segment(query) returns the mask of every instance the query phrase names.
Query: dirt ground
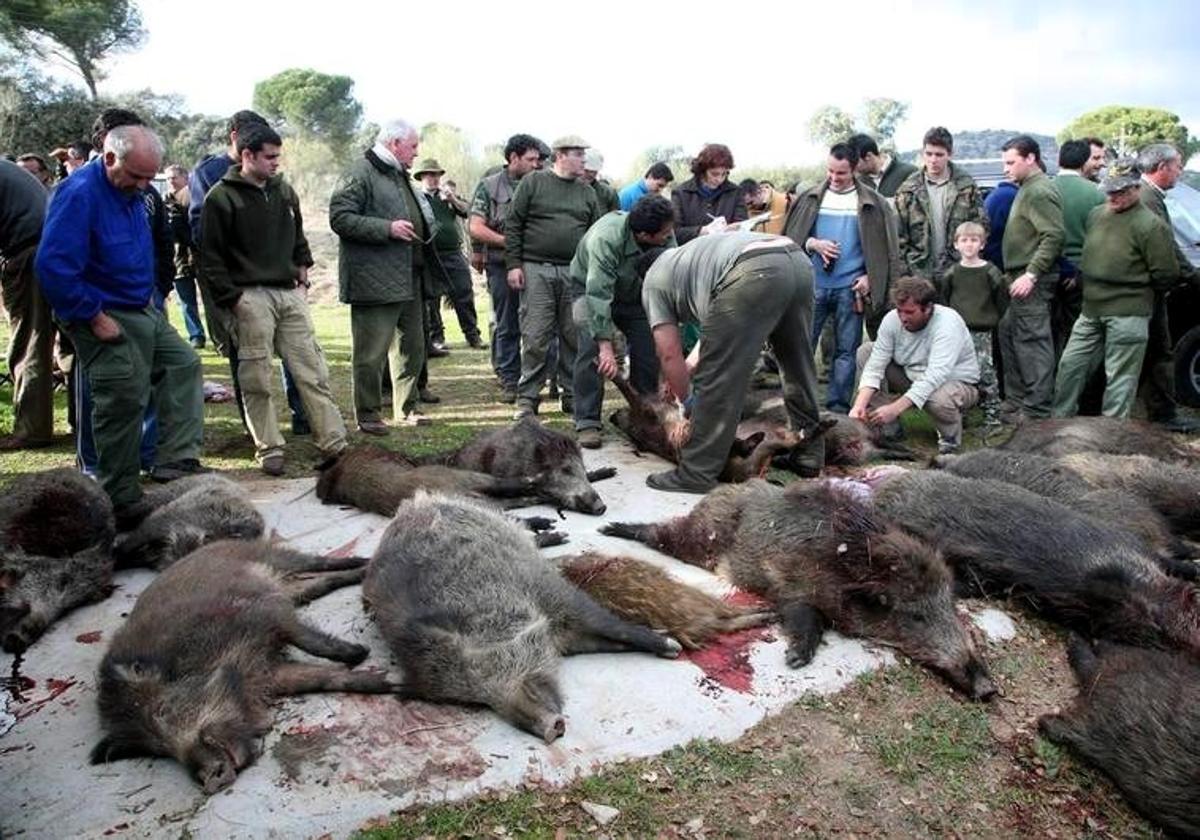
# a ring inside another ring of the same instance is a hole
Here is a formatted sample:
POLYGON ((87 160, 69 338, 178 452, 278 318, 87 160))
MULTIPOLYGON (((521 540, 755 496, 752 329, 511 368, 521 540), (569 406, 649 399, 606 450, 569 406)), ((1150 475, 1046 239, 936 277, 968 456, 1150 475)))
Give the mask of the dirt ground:
POLYGON ((831 697, 811 696, 761 723, 735 742, 697 741, 653 759, 614 766, 561 790, 531 786, 462 803, 413 809, 363 827, 360 838, 493 837, 565 838, 570 837, 756 838, 775 837, 1149 838, 1163 836, 1130 810, 1109 782, 1037 735, 1037 718, 1069 703, 1075 692, 1060 631, 1014 609, 1019 635, 1010 641, 986 643, 986 655, 1002 695, 986 706, 964 700, 933 675, 909 662, 861 677, 849 689, 831 697), (597 804, 619 812, 605 825, 593 813, 597 804))

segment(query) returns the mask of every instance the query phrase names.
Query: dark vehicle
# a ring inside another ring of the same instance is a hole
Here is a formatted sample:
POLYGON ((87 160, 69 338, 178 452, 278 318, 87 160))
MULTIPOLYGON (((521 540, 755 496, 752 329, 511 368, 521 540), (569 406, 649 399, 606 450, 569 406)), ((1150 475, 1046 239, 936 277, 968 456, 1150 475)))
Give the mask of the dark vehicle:
MULTIPOLYGON (((1168 302, 1170 336, 1175 340, 1175 387, 1177 400, 1183 405, 1200 408, 1200 289, 1190 285, 1171 291, 1168 302)), ((1192 266, 1200 270, 1200 191, 1181 180, 1166 195, 1166 203, 1171 219, 1176 240, 1192 266)), ((985 196, 1003 179, 1003 165, 999 159, 953 161, 974 176, 985 196)), ((1049 171, 1053 175, 1058 169, 1053 165, 1049 171)))

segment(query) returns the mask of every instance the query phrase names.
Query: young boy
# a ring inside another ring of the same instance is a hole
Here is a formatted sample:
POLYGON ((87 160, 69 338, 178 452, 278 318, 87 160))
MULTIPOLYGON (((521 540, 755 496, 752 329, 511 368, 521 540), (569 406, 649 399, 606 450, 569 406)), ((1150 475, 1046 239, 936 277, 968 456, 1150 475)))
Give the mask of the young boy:
POLYGON ((992 355, 993 333, 1004 311, 1006 295, 1002 274, 997 267, 978 256, 986 242, 986 232, 980 224, 968 221, 959 225, 955 232, 955 246, 961 256, 960 262, 944 273, 941 284, 941 292, 944 302, 960 314, 970 330, 980 370, 979 391, 985 426, 998 426, 1000 405, 997 380, 992 355))

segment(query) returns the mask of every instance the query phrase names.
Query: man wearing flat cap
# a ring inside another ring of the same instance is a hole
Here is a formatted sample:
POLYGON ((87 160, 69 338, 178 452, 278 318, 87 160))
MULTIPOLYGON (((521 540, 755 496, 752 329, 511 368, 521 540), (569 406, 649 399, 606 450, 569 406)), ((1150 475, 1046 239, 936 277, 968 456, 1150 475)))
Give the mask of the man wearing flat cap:
POLYGON ((588 149, 586 155, 581 179, 592 187, 596 194, 602 215, 620 209, 620 200, 616 191, 604 180, 600 177, 603 169, 604 161, 603 155, 595 149, 588 149))
POLYGON ((1113 163, 1100 186, 1106 201, 1090 213, 1080 264, 1083 300, 1082 313, 1075 323, 1061 360, 1055 384, 1054 417, 1068 417, 1077 413, 1078 401, 1091 371, 1103 360, 1106 382, 1102 408, 1104 416, 1129 418, 1135 399, 1139 375, 1146 350, 1155 292, 1169 288, 1179 272, 1171 227, 1140 202, 1141 173, 1131 158, 1113 163))
POLYGON ((517 399, 517 416, 537 415, 541 388, 547 377, 547 356, 553 336, 559 338, 558 379, 562 387, 562 409, 569 414, 574 410, 572 381, 577 342, 572 314, 569 268, 580 239, 601 214, 595 191, 581 180, 588 144, 581 137, 569 135, 553 142, 554 163, 550 169, 531 172, 521 180, 514 195, 505 228, 507 279, 510 287, 520 291, 521 371, 517 399))
POLYGON ((444 271, 447 287, 430 300, 428 319, 434 324, 427 324, 431 332, 432 344, 440 345, 445 341, 439 311, 442 293, 448 295, 454 308, 462 332, 470 347, 480 349, 483 345, 478 326, 470 268, 463 250, 463 240, 459 220, 468 218, 469 205, 450 188, 449 182, 443 182, 444 171, 436 159, 428 158, 420 162, 412 176, 421 183, 423 192, 433 212, 437 225, 432 244, 444 271))

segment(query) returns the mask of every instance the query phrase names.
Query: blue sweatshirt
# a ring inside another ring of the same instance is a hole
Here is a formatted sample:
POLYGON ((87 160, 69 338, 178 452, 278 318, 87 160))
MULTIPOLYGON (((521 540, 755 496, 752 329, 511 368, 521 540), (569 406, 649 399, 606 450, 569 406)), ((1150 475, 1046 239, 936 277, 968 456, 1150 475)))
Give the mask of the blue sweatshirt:
POLYGON ((621 189, 618 194, 619 202, 619 208, 621 211, 628 212, 638 200, 649 192, 644 178, 641 178, 621 189))
POLYGON ((1010 181, 1001 181, 985 200, 984 207, 989 219, 989 234, 981 255, 986 260, 992 263, 1003 271, 1002 245, 1004 232, 1010 212, 1018 191, 1017 185, 1010 181))
POLYGON ((140 192, 124 193, 109 184, 101 159, 96 159, 78 170, 56 188, 49 202, 44 229, 35 260, 35 270, 44 295, 60 320, 71 322, 88 321, 104 309, 139 309, 149 305, 155 285, 155 252, 145 202, 140 192))
POLYGON ((189 192, 190 202, 188 210, 188 219, 193 241, 198 249, 201 242, 201 215, 203 203, 207 194, 224 176, 235 161, 231 160, 227 152, 223 151, 216 155, 210 155, 201 160, 194 168, 189 178, 189 192))
POLYGON ((850 287, 856 279, 865 273, 865 257, 862 249, 858 223, 858 203, 857 190, 853 187, 843 194, 830 189, 825 190, 811 237, 834 241, 840 246, 840 253, 831 270, 826 269, 823 258, 815 252, 811 255, 815 276, 816 289, 841 289, 850 287))

